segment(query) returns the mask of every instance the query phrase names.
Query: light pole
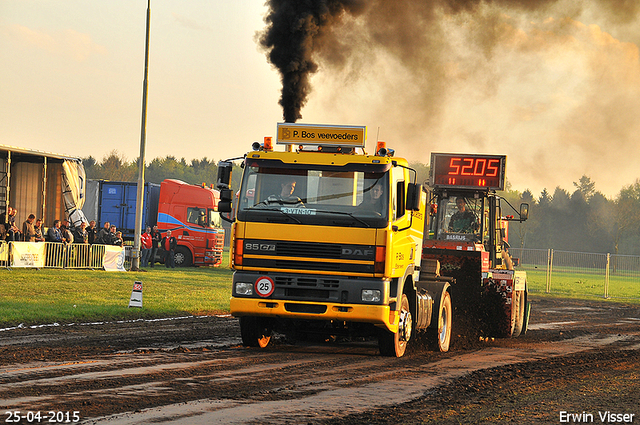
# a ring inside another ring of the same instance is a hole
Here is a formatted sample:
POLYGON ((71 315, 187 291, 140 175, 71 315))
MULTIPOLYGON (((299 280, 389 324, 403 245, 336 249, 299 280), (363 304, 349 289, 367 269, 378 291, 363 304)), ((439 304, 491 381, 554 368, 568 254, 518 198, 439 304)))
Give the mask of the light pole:
POLYGON ((142 227, 142 214, 144 199, 144 186, 145 182, 144 178, 145 164, 146 128, 147 104, 148 78, 149 43, 150 13, 150 0, 147 0, 146 31, 145 54, 145 61, 143 82, 141 130, 140 149, 138 168, 137 197, 133 255, 131 270, 139 270, 140 262, 140 251, 142 227))

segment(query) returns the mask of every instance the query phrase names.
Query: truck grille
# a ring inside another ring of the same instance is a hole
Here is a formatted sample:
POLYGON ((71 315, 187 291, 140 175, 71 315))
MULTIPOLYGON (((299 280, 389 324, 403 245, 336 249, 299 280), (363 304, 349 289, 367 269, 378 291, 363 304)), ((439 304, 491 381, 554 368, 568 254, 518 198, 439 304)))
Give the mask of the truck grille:
POLYGON ((285 269, 328 272, 337 273, 363 273, 370 274, 374 273, 375 246, 369 245, 336 244, 324 243, 280 241, 260 240, 244 240, 244 250, 243 267, 257 267, 263 269, 285 269))
POLYGON ((342 248, 341 250, 341 245, 337 244, 311 243, 299 242, 276 242, 276 251, 277 255, 286 256, 312 257, 338 259, 341 258, 342 248))

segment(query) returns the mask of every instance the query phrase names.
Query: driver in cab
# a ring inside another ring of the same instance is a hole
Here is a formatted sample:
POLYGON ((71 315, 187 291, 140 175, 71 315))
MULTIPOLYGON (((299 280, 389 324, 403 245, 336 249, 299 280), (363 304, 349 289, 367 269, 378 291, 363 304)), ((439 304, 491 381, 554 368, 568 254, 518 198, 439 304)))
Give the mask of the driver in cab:
POLYGON ((369 190, 365 192, 363 202, 358 205, 361 208, 368 211, 372 211, 380 214, 384 213, 385 201, 383 196, 384 190, 383 186, 381 182, 377 181, 371 186, 369 190))
POLYGON ((293 194, 295 190, 296 186, 296 181, 293 177, 289 177, 280 183, 281 189, 279 195, 273 195, 269 196, 266 200, 268 204, 274 203, 285 204, 302 204, 301 199, 293 194))
POLYGON ((288 180, 282 183, 281 184, 281 189, 280 198, 284 200, 288 199, 292 197, 295 190, 296 185, 296 181, 293 179, 288 179, 288 180))
POLYGON ((458 209, 452 216, 449 222, 448 232, 459 233, 473 233, 478 227, 477 219, 474 213, 466 209, 466 202, 463 196, 456 199, 456 205, 458 209))

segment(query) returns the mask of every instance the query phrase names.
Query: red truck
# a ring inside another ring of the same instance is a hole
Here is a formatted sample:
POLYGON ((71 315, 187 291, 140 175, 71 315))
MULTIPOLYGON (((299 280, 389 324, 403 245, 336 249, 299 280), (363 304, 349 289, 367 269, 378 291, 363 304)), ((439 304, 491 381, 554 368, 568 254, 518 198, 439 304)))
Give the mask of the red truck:
MULTIPOLYGON (((224 230, 221 225, 220 215, 217 211, 219 196, 219 192, 203 185, 192 185, 179 180, 166 179, 160 185, 153 183, 145 183, 143 210, 143 226, 152 226, 157 224, 161 232, 171 229, 178 242, 175 260, 177 266, 216 266, 221 264, 224 239, 224 230)), ((132 241, 135 233, 135 218, 137 194, 137 183, 99 180, 88 180, 87 185, 87 195, 83 210, 88 220, 96 220, 100 229, 106 221, 116 226, 123 234, 124 241, 132 241)))
POLYGON ((217 210, 219 199, 219 192, 209 187, 188 184, 178 180, 166 179, 161 184, 158 206, 158 216, 157 223, 159 230, 163 233, 170 229, 177 240, 178 245, 175 255, 175 261, 177 266, 197 266, 212 265, 217 266, 221 264, 224 241, 224 230, 222 229, 220 216, 217 210))

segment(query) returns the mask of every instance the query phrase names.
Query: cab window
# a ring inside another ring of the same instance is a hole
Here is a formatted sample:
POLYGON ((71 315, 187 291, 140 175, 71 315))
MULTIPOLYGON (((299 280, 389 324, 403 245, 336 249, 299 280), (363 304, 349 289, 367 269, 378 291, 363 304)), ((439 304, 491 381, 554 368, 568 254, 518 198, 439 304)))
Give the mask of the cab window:
POLYGON ((460 196, 453 196, 451 197, 442 199, 438 208, 439 212, 438 239, 466 240, 473 241, 480 241, 482 232, 485 227, 482 222, 483 212, 483 204, 482 200, 460 196))
POLYGON ((193 224, 201 226, 206 226, 207 222, 206 209, 200 208, 189 207, 187 210, 187 222, 193 224))
POLYGON ((405 185, 404 170, 400 167, 394 167, 391 171, 392 175, 393 197, 392 201, 393 205, 393 219, 394 221, 402 217, 406 213, 405 206, 405 185))

